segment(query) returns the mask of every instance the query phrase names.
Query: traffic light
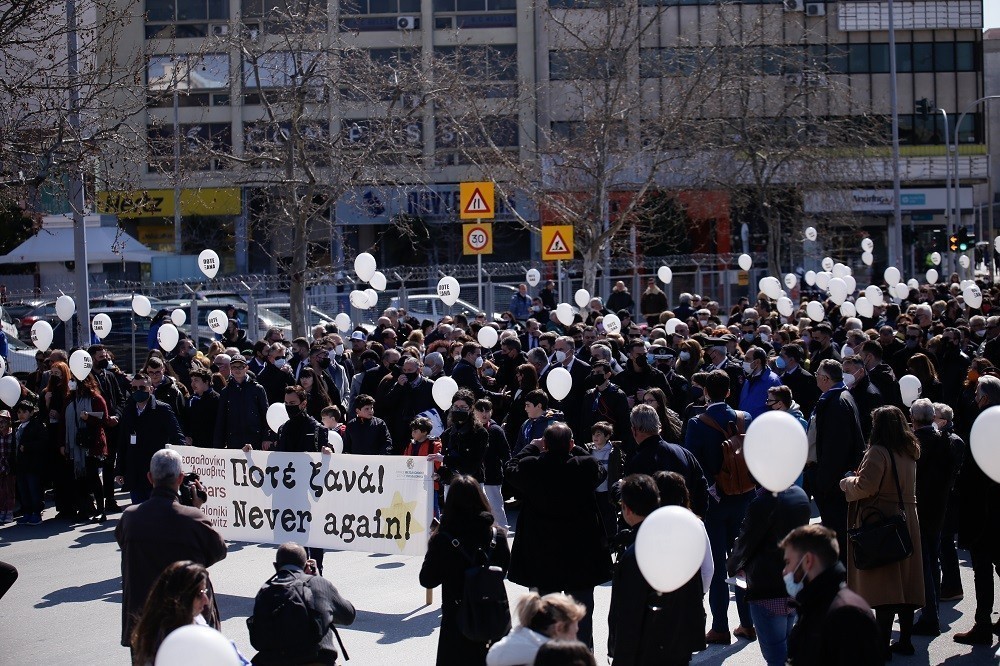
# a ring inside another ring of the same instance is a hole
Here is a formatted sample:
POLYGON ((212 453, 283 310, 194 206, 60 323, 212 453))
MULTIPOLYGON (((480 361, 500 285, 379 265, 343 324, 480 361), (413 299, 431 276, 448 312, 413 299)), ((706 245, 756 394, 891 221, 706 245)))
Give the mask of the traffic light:
POLYGON ((958 234, 953 234, 949 236, 948 247, 950 251, 954 252, 959 251, 959 238, 958 234))
POLYGON ((926 98, 921 98, 923 99, 916 100, 915 104, 916 108, 918 114, 923 115, 928 115, 932 109, 933 103, 926 98))
POLYGON ((958 249, 960 252, 964 252, 968 250, 972 244, 972 241, 969 234, 967 230, 963 228, 958 230, 958 249))

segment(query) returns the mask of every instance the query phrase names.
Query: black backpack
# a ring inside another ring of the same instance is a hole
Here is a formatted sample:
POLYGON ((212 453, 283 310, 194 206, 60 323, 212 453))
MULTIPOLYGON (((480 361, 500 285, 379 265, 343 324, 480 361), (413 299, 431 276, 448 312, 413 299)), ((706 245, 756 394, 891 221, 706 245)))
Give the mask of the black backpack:
POLYGON ((247 619, 250 641, 253 647, 259 651, 299 651, 317 648, 327 629, 320 614, 314 610, 313 595, 308 583, 312 576, 295 572, 279 580, 280 572, 271 578, 264 584, 255 597, 253 615, 247 619))
POLYGON ((474 556, 469 555, 458 540, 449 536, 451 543, 472 564, 464 573, 465 586, 458 617, 459 628, 464 636, 471 641, 482 643, 490 643, 500 639, 509 633, 512 626, 508 599, 504 583, 505 574, 500 567, 489 565, 497 542, 497 529, 493 526, 491 541, 487 549, 478 549, 474 556))

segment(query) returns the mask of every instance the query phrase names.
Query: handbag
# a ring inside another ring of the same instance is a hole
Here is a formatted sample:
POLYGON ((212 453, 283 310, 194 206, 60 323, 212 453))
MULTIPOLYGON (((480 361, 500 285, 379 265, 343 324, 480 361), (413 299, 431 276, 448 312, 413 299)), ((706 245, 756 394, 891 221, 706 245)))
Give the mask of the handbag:
POLYGON ((894 454, 890 450, 890 456, 899 505, 899 515, 888 517, 880 510, 872 508, 862 516, 859 527, 849 530, 847 534, 852 550, 854 565, 859 570, 873 569, 904 560, 912 555, 913 547, 908 528, 896 463, 894 454))

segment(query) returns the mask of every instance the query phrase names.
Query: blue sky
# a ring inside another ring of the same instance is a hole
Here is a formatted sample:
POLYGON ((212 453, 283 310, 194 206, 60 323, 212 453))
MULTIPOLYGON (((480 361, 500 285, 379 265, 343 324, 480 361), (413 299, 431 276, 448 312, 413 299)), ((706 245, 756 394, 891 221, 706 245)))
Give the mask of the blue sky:
POLYGON ((996 0, 984 0, 984 28, 988 29, 1000 27, 1000 3, 996 0))

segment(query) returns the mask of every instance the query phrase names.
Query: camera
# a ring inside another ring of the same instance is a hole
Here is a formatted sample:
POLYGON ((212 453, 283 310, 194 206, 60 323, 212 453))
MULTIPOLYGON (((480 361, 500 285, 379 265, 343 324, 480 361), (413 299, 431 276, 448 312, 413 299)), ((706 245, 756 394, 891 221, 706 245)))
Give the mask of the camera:
POLYGON ((192 472, 185 475, 178 491, 180 504, 187 506, 195 506, 195 496, 203 503, 207 500, 207 494, 205 490, 198 485, 200 478, 197 473, 192 472))

